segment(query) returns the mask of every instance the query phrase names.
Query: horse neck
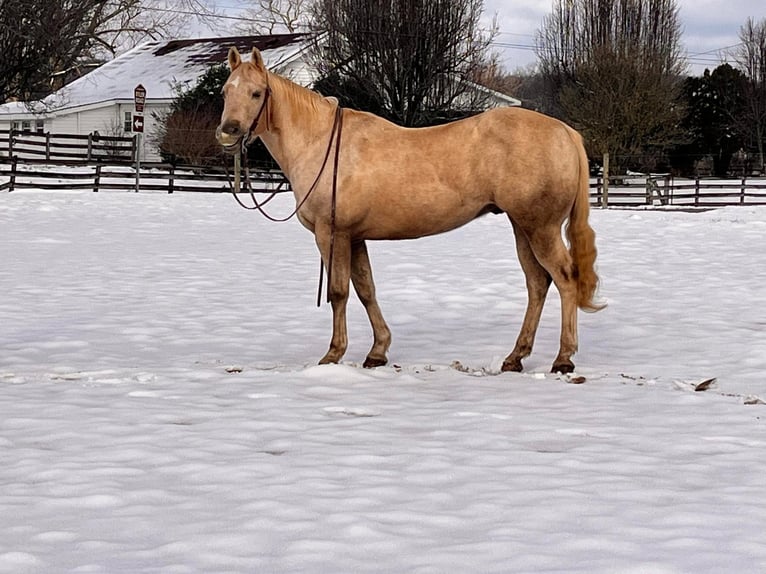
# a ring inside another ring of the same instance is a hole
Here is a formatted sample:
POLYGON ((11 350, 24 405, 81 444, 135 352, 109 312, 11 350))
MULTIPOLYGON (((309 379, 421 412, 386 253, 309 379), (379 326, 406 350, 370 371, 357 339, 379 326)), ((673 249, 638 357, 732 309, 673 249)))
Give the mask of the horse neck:
POLYGON ((261 139, 290 181, 294 189, 312 176, 303 174, 319 169, 327 144, 334 120, 335 104, 315 92, 300 86, 281 76, 269 74, 269 83, 271 94, 271 129, 261 135, 261 139))

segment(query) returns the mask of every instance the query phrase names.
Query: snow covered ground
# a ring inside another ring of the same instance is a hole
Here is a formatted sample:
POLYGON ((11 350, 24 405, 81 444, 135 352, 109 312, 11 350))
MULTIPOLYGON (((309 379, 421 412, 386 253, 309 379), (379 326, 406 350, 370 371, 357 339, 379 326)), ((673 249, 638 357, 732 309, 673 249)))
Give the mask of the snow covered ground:
POLYGON ((0 573, 321 573, 588 572, 696 573, 766 572, 766 208, 742 207, 703 212, 593 211, 591 220, 598 234, 602 295, 610 304, 602 313, 581 316, 577 374, 588 379, 578 386, 547 372, 558 348, 558 296, 552 290, 534 351, 524 374, 496 374, 517 335, 526 297, 509 226, 501 216, 489 216, 451 234, 409 242, 370 245, 380 301, 394 334, 390 366, 370 371, 359 368, 370 344, 369 327, 359 302, 350 304, 350 349, 343 365, 315 366, 330 337, 330 307, 314 308, 319 261, 311 235, 297 223, 271 224, 237 207, 230 197, 210 194, 1 193, 0 199, 0 573), (696 385, 714 378, 708 390, 695 392, 696 385))

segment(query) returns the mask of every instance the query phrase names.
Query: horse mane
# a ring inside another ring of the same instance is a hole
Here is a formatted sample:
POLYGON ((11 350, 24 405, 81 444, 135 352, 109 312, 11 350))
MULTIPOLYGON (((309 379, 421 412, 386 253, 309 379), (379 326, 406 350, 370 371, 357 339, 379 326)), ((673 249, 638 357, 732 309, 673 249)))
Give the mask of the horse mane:
POLYGON ((270 72, 268 76, 269 86, 278 101, 286 101, 286 104, 292 109, 299 109, 312 115, 317 114, 326 109, 327 105, 332 104, 325 97, 307 88, 303 87, 288 79, 276 74, 270 72))

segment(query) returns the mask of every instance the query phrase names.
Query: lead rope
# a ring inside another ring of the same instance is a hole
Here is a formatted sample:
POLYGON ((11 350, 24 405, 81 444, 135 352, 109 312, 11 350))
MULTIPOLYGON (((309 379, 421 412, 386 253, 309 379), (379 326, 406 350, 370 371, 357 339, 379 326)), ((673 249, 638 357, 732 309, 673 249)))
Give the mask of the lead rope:
MULTIPOLYGON (((342 128, 342 109, 338 106, 337 131, 333 169, 333 174, 331 200, 331 235, 330 246, 327 269, 328 281, 326 302, 330 303, 330 294, 332 282, 332 273, 334 253, 336 221, 337 189, 337 181, 342 128)), ((320 306, 319 299, 321 296, 321 280, 320 282, 320 291, 318 295, 318 307, 320 306)))
MULTIPOLYGON (((278 194, 285 182, 280 183, 276 191, 272 192, 271 196, 261 203, 256 200, 250 180, 249 167, 247 161, 247 147, 246 137, 242 140, 241 149, 237 151, 234 158, 235 171, 233 186, 226 162, 224 162, 224 167, 232 194, 239 205, 246 210, 258 211, 271 222, 286 222, 297 214, 313 193, 326 167, 334 141, 336 145, 333 166, 333 177, 331 199, 331 238, 327 269, 328 278, 327 301, 330 301, 331 274, 334 252, 337 195, 337 174, 339 162, 340 143, 342 127, 343 109, 337 105, 333 124, 325 154, 319 171, 307 193, 297 206, 287 217, 277 218, 270 215, 262 208, 278 194), (253 202, 252 206, 245 205, 238 196, 241 190, 240 179, 241 159, 242 151, 245 151, 245 160, 244 164, 245 180, 244 188, 248 190, 253 202)), ((317 306, 321 307, 321 295, 323 287, 323 276, 324 266, 320 257, 320 270, 319 285, 317 297, 317 306)))

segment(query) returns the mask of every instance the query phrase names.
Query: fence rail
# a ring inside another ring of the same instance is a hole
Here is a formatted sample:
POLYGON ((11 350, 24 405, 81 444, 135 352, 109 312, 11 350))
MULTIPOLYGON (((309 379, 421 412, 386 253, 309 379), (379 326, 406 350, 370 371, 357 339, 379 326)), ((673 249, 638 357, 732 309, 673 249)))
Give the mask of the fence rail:
POLYGON ((14 157, 21 159, 42 159, 46 161, 79 161, 83 163, 103 162, 118 163, 129 163, 135 161, 137 149, 137 137, 102 136, 96 133, 86 135, 42 133, 14 130, 0 130, 0 160, 10 161, 14 157))
POLYGON ((735 205, 766 205, 766 178, 751 178, 729 179, 707 178, 684 179, 661 175, 652 176, 611 177, 605 194, 603 178, 598 178, 591 181, 591 204, 602 207, 615 206, 633 207, 646 206, 715 207, 735 205))
MULTIPOLYGON (((13 158, 9 161, 0 158, 0 191, 31 190, 90 190, 94 192, 107 191, 132 191, 173 193, 178 192, 208 192, 218 193, 230 191, 230 176, 223 167, 179 166, 163 163, 141 163, 139 174, 131 165, 101 163, 89 165, 78 162, 59 161, 54 163, 43 160, 33 160, 13 158)), ((255 192, 272 192, 278 189, 289 191, 289 184, 281 171, 257 171, 252 174, 251 181, 255 192)))
MULTIPOLYGON (((177 192, 221 192, 230 190, 229 176, 223 167, 178 166, 165 163, 142 163, 138 175, 134 165, 118 162, 99 162, 87 164, 80 161, 33 159, 16 157, 6 158, 0 156, 0 191, 12 191, 26 189, 55 190, 128 191, 177 192)), ((603 207, 675 206, 682 207, 715 207, 731 205, 766 205, 766 178, 716 179, 676 179, 666 176, 632 176, 611 178, 606 195, 602 178, 591 180, 591 205, 603 207)), ((257 171, 253 178, 254 191, 290 190, 289 184, 281 172, 272 170, 257 171)))

